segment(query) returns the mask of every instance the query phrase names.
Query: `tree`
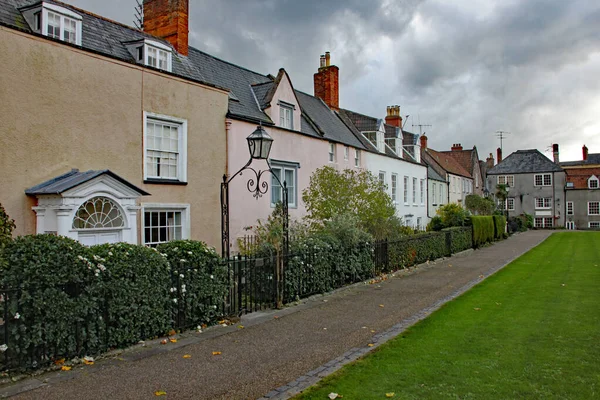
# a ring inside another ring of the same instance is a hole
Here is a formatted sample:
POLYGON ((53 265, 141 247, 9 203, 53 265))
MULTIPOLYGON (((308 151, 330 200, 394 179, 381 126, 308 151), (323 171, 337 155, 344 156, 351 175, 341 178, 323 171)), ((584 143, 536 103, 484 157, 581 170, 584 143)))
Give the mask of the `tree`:
POLYGON ((469 212, 460 205, 456 203, 451 203, 443 206, 438 209, 437 212, 441 220, 442 225, 445 227, 464 226, 465 224, 465 220, 469 217, 469 212))
MULTIPOLYGON (((507 211, 506 208, 506 200, 508 196, 508 185, 504 184, 498 184, 496 187, 496 196, 501 203, 500 207, 503 212, 507 211)), ((508 212, 507 214, 507 219, 508 217, 508 212)))
POLYGON ((475 194, 471 194, 466 196, 465 201, 465 206, 467 210, 476 215, 492 215, 494 211, 495 207, 494 202, 490 199, 479 196, 475 194))
POLYGON ((326 221, 331 221, 336 215, 351 215, 355 217, 360 227, 370 233, 377 239, 382 239, 389 235, 389 224, 394 222, 395 214, 395 208, 390 196, 385 192, 385 185, 369 172, 364 170, 349 170, 339 171, 331 167, 327 166, 316 170, 311 177, 309 186, 303 190, 302 198, 305 204, 308 213, 306 218, 312 225, 323 226, 326 221))

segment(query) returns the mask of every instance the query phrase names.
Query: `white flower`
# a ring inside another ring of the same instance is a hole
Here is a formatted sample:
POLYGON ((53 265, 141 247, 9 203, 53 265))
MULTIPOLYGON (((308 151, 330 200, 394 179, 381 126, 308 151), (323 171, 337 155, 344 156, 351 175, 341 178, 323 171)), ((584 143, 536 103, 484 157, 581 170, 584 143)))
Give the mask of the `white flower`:
POLYGON ((180 262, 183 263, 187 262, 188 261, 184 259, 180 259, 180 262))
POLYGON ((76 257, 80 260, 84 260, 84 258, 80 255, 79 255, 76 257))
POLYGON ((218 307, 215 305, 212 306, 214 310, 215 309, 218 307))
POLYGON ((108 254, 110 256, 114 255, 113 254, 113 253, 109 251, 108 254))
POLYGON ((214 279, 214 275, 210 275, 210 278, 213 279, 214 279))
POLYGON ((194 253, 191 251, 186 252, 190 255, 191 255, 194 253))
POLYGON ((177 304, 178 301, 176 297, 175 299, 174 297, 173 302, 177 304))
POLYGON ((177 247, 173 249, 173 251, 177 251, 178 249, 178 247, 177 247))
POLYGON ((181 288, 184 292, 186 288, 186 286, 184 283, 181 287, 181 288))
POLYGON ((21 315, 17 312, 14 317, 16 319, 20 319, 21 315))
POLYGON ((180 274, 180 276, 179 274, 180 278, 184 278, 184 274, 180 274))
POLYGON ((97 273, 96 271, 95 276, 98 277, 99 275, 98 271, 97 273))
POLYGON ((105 271, 106 269, 106 267, 102 264, 98 264, 98 268, 102 271, 105 271))
POLYGON ((1 344, 3 345, 0 345, 0 350, 1 352, 5 352, 8 348, 9 347, 5 344, 1 344))
POLYGON ((186 292, 186 291, 185 287, 182 287, 181 292, 183 294, 187 293, 186 292))
POLYGON ((97 277, 100 272, 100 270, 98 269, 95 270, 95 274, 97 277))
POLYGON ((172 287, 171 289, 170 287, 170 292, 172 293, 176 291, 176 288, 172 287))

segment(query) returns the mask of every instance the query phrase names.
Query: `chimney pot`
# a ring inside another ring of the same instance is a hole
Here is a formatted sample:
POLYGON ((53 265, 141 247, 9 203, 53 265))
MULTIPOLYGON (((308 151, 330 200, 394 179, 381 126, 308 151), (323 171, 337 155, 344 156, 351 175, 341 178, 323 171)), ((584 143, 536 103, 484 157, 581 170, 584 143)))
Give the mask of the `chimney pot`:
POLYGON ((387 106, 387 115, 385 119, 386 124, 400 128, 402 128, 402 118, 400 115, 400 106, 398 105, 390 105, 392 106, 387 106))
POLYGON ((462 145, 460 143, 456 143, 455 145, 454 143, 451 149, 451 151, 462 151, 463 149, 462 145))
POLYGON ((488 170, 492 168, 494 165, 494 160, 493 155, 494 154, 490 153, 488 158, 486 160, 486 165, 488 170))
POLYGON ((588 147, 587 149, 586 145, 583 145, 582 149, 583 161, 586 161, 588 158, 588 147))
POLYGON ((426 135, 424 133, 420 138, 421 148, 425 150, 427 149, 427 139, 428 139, 426 135))
POLYGON ((497 163, 499 164, 502 160, 502 150, 501 148, 497 148, 497 163))
POLYGON ((325 54, 326 66, 330 66, 330 53, 328 50, 325 54))
POLYGON ((553 149, 553 158, 555 163, 558 164, 559 162, 559 146, 558 144, 554 144, 552 145, 553 149))

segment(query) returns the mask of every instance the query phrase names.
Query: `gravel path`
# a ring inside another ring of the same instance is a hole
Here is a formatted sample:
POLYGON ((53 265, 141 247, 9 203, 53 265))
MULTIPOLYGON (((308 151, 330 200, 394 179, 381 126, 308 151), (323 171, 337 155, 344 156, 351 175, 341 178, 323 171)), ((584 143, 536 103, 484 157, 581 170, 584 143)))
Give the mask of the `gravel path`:
POLYGON ((487 276, 543 241, 550 235, 550 231, 529 231, 489 247, 460 254, 394 277, 380 284, 354 286, 328 296, 318 297, 281 311, 251 314, 242 319, 243 330, 236 327, 209 329, 206 333, 190 335, 175 346, 156 346, 126 355, 119 360, 103 361, 67 372, 52 373, 22 382, 12 387, 0 389, 0 397, 19 392, 14 398, 23 399, 145 399, 155 398, 154 392, 160 390, 168 393, 164 398, 179 399, 253 399, 258 398, 337 358, 352 349, 366 347, 377 333, 381 333, 450 297, 483 275, 487 276), (212 355, 216 350, 222 355, 212 355), (187 353, 192 358, 183 358, 187 353))

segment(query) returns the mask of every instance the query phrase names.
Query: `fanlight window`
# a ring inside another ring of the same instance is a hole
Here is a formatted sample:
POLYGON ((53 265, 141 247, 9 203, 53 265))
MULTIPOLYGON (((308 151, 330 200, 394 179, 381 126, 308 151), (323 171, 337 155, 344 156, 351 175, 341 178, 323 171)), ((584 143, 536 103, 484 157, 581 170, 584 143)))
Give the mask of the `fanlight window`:
POLYGON ((108 198, 104 197, 95 197, 82 204, 76 213, 73 222, 73 229, 88 229, 111 228, 121 228, 125 226, 123 216, 115 202, 108 198))

